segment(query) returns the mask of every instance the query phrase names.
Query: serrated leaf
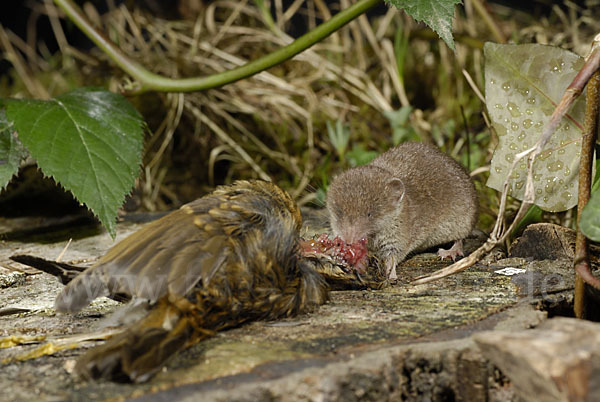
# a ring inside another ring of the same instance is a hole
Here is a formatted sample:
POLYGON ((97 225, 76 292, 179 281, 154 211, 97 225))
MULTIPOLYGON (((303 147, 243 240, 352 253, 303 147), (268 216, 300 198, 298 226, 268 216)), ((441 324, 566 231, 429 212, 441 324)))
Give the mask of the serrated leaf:
POLYGON ((143 142, 142 130, 143 120, 133 106, 123 96, 98 88, 81 88, 46 101, 8 99, 6 112, 9 120, 13 121, 21 142, 25 145, 43 173, 52 177, 95 213, 114 238, 115 232, 115 221, 118 208, 122 205, 126 195, 131 189, 139 172, 143 142))
POLYGON ((5 110, 0 110, 0 190, 4 189, 11 179, 17 173, 22 159, 26 156, 26 152, 22 145, 15 134, 13 124, 6 119, 5 110))
POLYGON ((454 14, 454 8, 456 4, 462 4, 462 0, 385 0, 397 8, 403 10, 417 21, 422 21, 440 36, 453 51, 455 48, 452 33, 452 25, 454 14))
POLYGON ((588 238, 596 242, 600 241, 600 191, 594 191, 591 196, 590 199, 581 213, 580 224, 580 228, 583 234, 588 238))
MULTIPOLYGON (((516 154, 534 146, 565 90, 584 63, 583 59, 575 54, 560 48, 536 44, 514 45, 505 45, 486 43, 484 47, 486 107, 499 138, 499 143, 494 152, 487 186, 500 191, 516 154)), ((585 106, 584 98, 580 96, 534 164, 535 205, 545 210, 555 212, 573 208, 577 203, 579 157, 585 106)), ((509 195, 523 200, 527 173, 527 163, 525 158, 514 171, 510 184, 509 195)))

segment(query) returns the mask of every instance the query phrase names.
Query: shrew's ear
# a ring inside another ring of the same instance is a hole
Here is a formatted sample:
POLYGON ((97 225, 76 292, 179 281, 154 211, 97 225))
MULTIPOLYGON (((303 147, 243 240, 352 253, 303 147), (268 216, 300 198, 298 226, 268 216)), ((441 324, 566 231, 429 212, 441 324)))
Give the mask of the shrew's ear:
POLYGON ((405 192, 405 188, 404 184, 402 180, 398 178, 391 178, 388 183, 388 187, 391 191, 391 196, 395 198, 397 203, 401 202, 404 196, 405 192))

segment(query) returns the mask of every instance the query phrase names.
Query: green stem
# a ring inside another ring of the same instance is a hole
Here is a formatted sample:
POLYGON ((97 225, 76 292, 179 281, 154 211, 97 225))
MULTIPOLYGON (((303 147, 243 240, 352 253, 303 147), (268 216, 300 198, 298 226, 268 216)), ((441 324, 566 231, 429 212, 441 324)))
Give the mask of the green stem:
POLYGON ((222 86, 253 75, 288 60, 326 37, 382 1, 380 0, 360 0, 347 9, 339 12, 329 20, 299 38, 290 44, 260 58, 237 68, 209 76, 178 79, 167 78, 151 72, 135 61, 129 58, 107 38, 97 31, 83 14, 80 8, 70 0, 53 0, 81 30, 122 69, 138 82, 131 92, 140 93, 151 90, 173 92, 186 92, 203 90, 222 86))

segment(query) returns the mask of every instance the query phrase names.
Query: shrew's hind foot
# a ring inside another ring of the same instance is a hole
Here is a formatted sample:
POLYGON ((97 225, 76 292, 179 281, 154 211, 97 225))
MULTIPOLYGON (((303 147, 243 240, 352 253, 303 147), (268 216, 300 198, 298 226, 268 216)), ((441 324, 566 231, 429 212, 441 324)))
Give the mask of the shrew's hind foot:
POLYGON ((439 248, 437 253, 438 255, 442 260, 448 257, 452 258, 454 262, 459 256, 462 257, 464 256, 463 249, 463 241, 461 240, 457 240, 450 249, 446 250, 442 248, 439 248))

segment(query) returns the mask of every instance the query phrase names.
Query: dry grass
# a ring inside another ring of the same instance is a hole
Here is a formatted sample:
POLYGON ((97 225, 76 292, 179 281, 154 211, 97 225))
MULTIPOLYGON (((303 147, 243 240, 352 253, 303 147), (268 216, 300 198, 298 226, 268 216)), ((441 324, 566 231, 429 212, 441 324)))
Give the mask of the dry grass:
MULTIPOLYGON (((148 120, 151 133, 147 139, 143 171, 139 185, 144 206, 150 210, 167 208, 199 196, 217 184, 243 178, 272 179, 306 202, 315 200, 314 188, 324 185, 327 177, 344 167, 327 136, 326 121, 342 120, 350 129, 350 147, 361 144, 365 149, 383 150, 391 146, 392 129, 383 113, 409 105, 413 107, 410 124, 424 141, 435 143, 466 163, 468 155, 482 194, 483 215, 494 221, 497 203, 495 192, 484 189, 487 165, 495 142, 482 117, 483 106, 461 71, 466 70, 478 87, 482 89, 483 65, 480 43, 492 39, 490 31, 475 12, 472 1, 467 0, 456 18, 457 49, 455 54, 403 13, 392 10, 370 20, 363 16, 292 60, 255 76, 220 88, 189 94, 148 94, 132 100, 148 120), (394 42, 398 32, 410 36, 402 74, 398 74, 394 42), (471 139, 471 148, 466 147, 467 130, 471 139)), ((294 16, 302 15, 310 29, 350 2, 342 0, 330 9, 323 0, 296 0, 285 10, 277 0, 272 24, 255 2, 219 0, 198 7, 196 19, 161 20, 140 9, 109 5, 109 11, 101 15, 88 5, 85 12, 127 54, 155 72, 171 77, 200 76, 225 71, 259 57, 293 41, 285 32, 294 16)), ((57 20, 59 14, 50 1, 31 3, 38 13, 50 15, 61 52, 53 56, 38 47, 34 32, 25 40, 0 27, 0 45, 15 68, 16 84, 2 90, 13 96, 47 97, 80 85, 101 84, 117 91, 124 77, 100 51, 84 52, 71 47, 57 20)), ((513 41, 547 43, 562 46, 583 55, 600 25, 590 9, 599 1, 590 1, 586 9, 569 2, 540 17, 491 4, 491 16, 503 34, 513 41)), ((180 5, 198 6, 198 2, 190 0, 180 5)))

